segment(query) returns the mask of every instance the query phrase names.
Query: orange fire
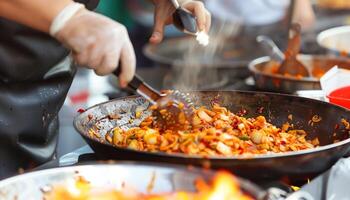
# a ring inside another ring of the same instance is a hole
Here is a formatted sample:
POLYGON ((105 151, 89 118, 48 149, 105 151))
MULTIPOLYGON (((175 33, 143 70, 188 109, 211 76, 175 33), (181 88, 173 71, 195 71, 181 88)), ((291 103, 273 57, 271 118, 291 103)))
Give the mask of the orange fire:
POLYGON ((208 185, 203 182, 199 188, 199 185, 197 184, 198 193, 194 199, 213 200, 252 200, 252 198, 242 193, 238 182, 234 176, 229 173, 225 172, 219 172, 214 178, 212 185, 208 185))
POLYGON ((79 178, 75 181, 74 188, 69 187, 66 185, 54 186, 53 190, 45 194, 45 200, 253 200, 253 198, 243 193, 239 187, 239 183, 234 176, 227 172, 218 172, 211 183, 207 183, 202 179, 198 179, 195 184, 198 192, 192 192, 180 191, 172 193, 160 194, 143 194, 125 189, 123 190, 108 190, 101 188, 93 188, 90 183, 82 178, 79 178))

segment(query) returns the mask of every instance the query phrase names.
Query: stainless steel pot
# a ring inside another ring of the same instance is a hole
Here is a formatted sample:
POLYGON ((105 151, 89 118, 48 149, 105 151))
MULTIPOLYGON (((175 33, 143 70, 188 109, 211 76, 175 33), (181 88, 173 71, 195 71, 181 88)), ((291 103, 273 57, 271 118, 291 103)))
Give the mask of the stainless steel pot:
MULTIPOLYGON (((142 193, 149 193, 149 187, 150 183, 154 178, 152 193, 167 193, 177 191, 195 191, 194 183, 196 179, 201 178, 208 180, 215 174, 211 171, 205 171, 194 168, 190 170, 185 167, 181 167, 172 165, 156 165, 148 163, 132 162, 119 162, 115 164, 97 164, 59 168, 45 170, 24 174, 7 179, 0 182, 0 200, 43 200, 43 191, 49 190, 56 184, 67 184, 67 180, 74 180, 74 177, 81 176, 85 178, 89 181, 103 187, 122 188, 123 185, 131 187, 142 193)), ((255 199, 260 200, 265 200, 270 193, 265 192, 251 182, 239 178, 238 180, 243 191, 250 195, 255 199)))
POLYGON ((254 78, 256 87, 261 90, 274 92, 287 93, 294 93, 299 90, 317 90, 321 89, 319 79, 320 74, 323 74, 333 67, 335 64, 342 68, 350 69, 350 59, 343 58, 330 56, 314 55, 299 55, 298 59, 306 66, 313 76, 314 77, 301 78, 284 76, 273 72, 276 67, 276 64, 271 64, 274 62, 268 57, 261 57, 254 60, 249 64, 249 69, 252 74, 254 78))

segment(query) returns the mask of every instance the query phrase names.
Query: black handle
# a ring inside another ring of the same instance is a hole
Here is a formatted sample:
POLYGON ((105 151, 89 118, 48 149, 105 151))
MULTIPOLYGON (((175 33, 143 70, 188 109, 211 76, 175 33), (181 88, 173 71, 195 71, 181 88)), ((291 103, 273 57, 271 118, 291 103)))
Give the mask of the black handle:
MULTIPOLYGON (((136 74, 135 75, 132 80, 128 83, 128 87, 133 90, 136 91, 143 82, 142 78, 140 77, 136 74)), ((119 63, 119 65, 116 70, 112 72, 112 73, 118 77, 121 73, 121 63, 119 63)))

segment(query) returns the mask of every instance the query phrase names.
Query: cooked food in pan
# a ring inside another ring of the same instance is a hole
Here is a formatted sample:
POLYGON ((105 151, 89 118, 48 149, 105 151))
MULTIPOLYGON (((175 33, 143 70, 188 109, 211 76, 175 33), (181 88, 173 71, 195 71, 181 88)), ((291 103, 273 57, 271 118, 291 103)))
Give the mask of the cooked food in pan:
MULTIPOLYGON (((246 118, 231 112, 224 107, 217 105, 213 105, 212 109, 201 107, 194 110, 192 122, 183 130, 165 129, 157 125, 157 120, 155 116, 150 116, 143 121, 139 126, 126 130, 116 127, 105 135, 107 141, 115 146, 142 151, 174 153, 181 153, 206 157, 211 156, 233 156, 238 155, 251 156, 257 154, 279 153, 291 151, 295 151, 314 148, 320 145, 317 137, 312 140, 307 139, 307 134, 304 130, 294 129, 292 124, 287 122, 281 127, 277 127, 266 121, 265 116, 259 116, 255 118, 246 118)), ((90 129, 90 136, 98 136, 98 129, 90 129)), ((316 117, 318 119, 313 123, 318 123, 321 119, 316 117)))
POLYGON ((101 187, 95 186, 91 183, 80 176, 71 184, 64 184, 53 186, 53 189, 49 192, 45 194, 45 200, 173 200, 198 200, 213 199, 232 200, 230 199, 239 200, 252 200, 253 198, 243 193, 239 187, 239 183, 234 176, 225 172, 218 172, 210 184, 199 178, 195 183, 197 191, 195 192, 180 191, 171 193, 161 194, 146 194, 140 193, 131 188, 126 188, 125 186, 120 189, 101 187))
MULTIPOLYGON (((315 64, 312 66, 311 74, 312 78, 314 78, 318 80, 327 72, 324 68, 318 66, 317 63, 313 63, 315 64)), ((271 74, 279 74, 278 69, 279 71, 280 65, 280 64, 274 61, 270 61, 270 62, 266 64, 266 69, 269 69, 271 74)), ((288 77, 299 79, 301 79, 306 78, 306 77, 300 74, 294 75, 286 73, 281 75, 288 77)))

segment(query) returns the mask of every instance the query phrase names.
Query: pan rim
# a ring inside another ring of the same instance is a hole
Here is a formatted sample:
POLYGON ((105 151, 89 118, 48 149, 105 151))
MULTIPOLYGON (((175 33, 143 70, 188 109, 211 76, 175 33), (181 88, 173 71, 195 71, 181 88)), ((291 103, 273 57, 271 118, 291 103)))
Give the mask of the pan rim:
MULTIPOLYGON (((282 153, 260 154, 251 156, 247 156, 239 155, 227 157, 206 157, 195 155, 189 155, 181 153, 173 153, 171 154, 159 151, 160 152, 155 152, 141 151, 125 148, 123 148, 113 145, 107 143, 103 143, 95 138, 89 138, 86 134, 81 132, 78 128, 78 120, 83 113, 81 113, 74 117, 73 125, 77 132, 83 137, 96 142, 100 144, 109 146, 118 150, 126 151, 134 153, 143 154, 162 157, 168 157, 186 159, 202 159, 211 161, 221 160, 219 161, 228 160, 258 160, 276 158, 280 158, 289 157, 322 152, 333 148, 342 146, 350 142, 350 137, 344 140, 335 143, 322 146, 310 149, 301 150, 297 151, 293 151, 282 153)), ((307 100, 312 102, 316 102, 325 105, 330 105, 338 109, 344 110, 350 114, 350 109, 345 108, 337 105, 322 101, 314 99, 287 94, 268 92, 240 91, 242 90, 219 90, 221 91, 213 90, 205 90, 201 91, 190 91, 193 92, 234 92, 246 94, 257 95, 272 95, 282 97, 291 97, 303 100, 307 100)), ((105 104, 115 101, 124 99, 143 98, 138 95, 133 95, 131 96, 118 98, 101 103, 95 105, 86 109, 86 111, 93 109, 105 104)))
MULTIPOLYGON (((53 173, 57 173, 57 171, 62 172, 73 172, 86 168, 96 167, 101 168, 121 166, 145 167, 154 167, 166 169, 169 168, 176 170, 188 171, 189 172, 197 173, 201 172, 201 169, 199 168, 194 167, 193 169, 189 170, 184 166, 183 165, 163 163, 161 164, 155 162, 137 161, 106 161, 102 163, 100 162, 102 161, 96 161, 91 163, 79 165, 70 166, 56 167, 52 168, 33 171, 26 172, 22 174, 20 174, 1 180, 0 181, 0 189, 5 186, 14 182, 18 179, 18 177, 24 178, 33 177, 37 176, 37 174, 41 174, 43 173, 47 175, 53 173)), ((210 175, 210 173, 214 173, 214 171, 212 170, 208 170, 208 174, 210 175)), ((236 175, 234 175, 241 179, 243 179, 242 178, 236 175)))

